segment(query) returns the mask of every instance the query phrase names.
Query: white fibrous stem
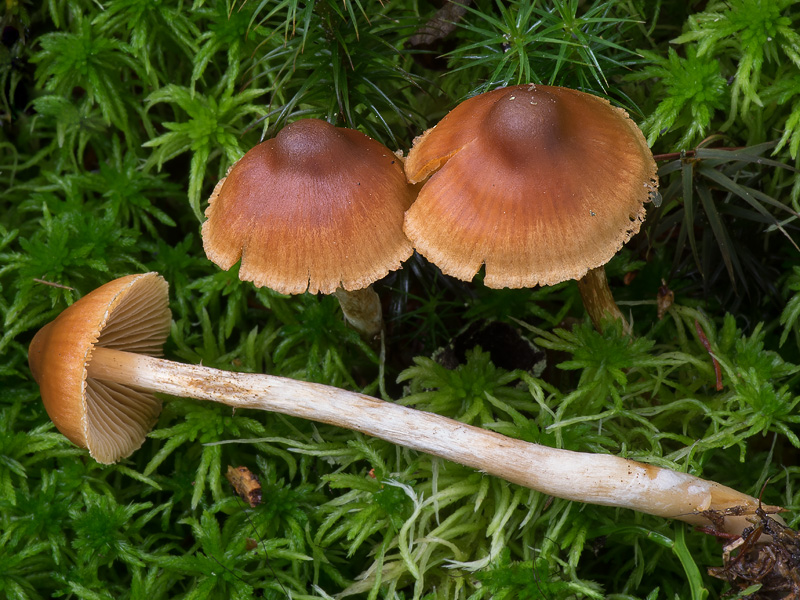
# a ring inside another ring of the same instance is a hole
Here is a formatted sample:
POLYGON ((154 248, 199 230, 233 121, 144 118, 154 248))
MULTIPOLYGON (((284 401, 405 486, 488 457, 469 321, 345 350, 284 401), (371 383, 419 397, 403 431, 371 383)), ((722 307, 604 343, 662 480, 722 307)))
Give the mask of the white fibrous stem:
POLYGON ((725 532, 737 534, 752 524, 746 519, 759 505, 758 500, 728 487, 687 474, 610 455, 584 453, 548 447, 511 438, 448 418, 333 387, 268 375, 228 372, 195 365, 187 365, 142 355, 95 347, 88 368, 89 377, 118 383, 153 392, 218 402, 234 407, 271 411, 350 429, 461 464, 547 494, 573 501, 627 508, 654 515, 681 520, 695 525, 720 527, 720 519, 710 520, 711 511, 727 512, 722 527, 725 532))

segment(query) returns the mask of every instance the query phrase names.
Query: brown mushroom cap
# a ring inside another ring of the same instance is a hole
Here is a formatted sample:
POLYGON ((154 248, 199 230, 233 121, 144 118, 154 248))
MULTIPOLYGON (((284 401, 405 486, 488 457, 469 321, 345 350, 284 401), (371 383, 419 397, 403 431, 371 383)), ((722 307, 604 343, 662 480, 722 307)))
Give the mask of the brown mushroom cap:
POLYGON ((33 375, 40 387, 43 402, 49 416, 59 430, 76 445, 89 449, 91 456, 101 463, 109 464, 128 456, 141 446, 160 413, 161 403, 154 395, 111 382, 87 378, 87 368, 95 346, 155 356, 160 356, 170 328, 171 314, 168 305, 168 285, 162 277, 155 273, 126 276, 110 282, 91 292, 67 308, 53 321, 37 332, 29 347, 29 364, 33 375))
POLYGON ((405 218, 405 232, 418 251, 450 275, 469 282, 483 265, 487 266, 484 283, 490 287, 530 287, 581 278, 590 269, 604 265, 640 227, 645 215, 644 204, 657 184, 656 166, 642 132, 623 110, 596 96, 565 88, 523 84, 478 95, 458 105, 440 123, 416 139, 404 166, 409 182, 418 183, 431 175, 405 218))
POLYGON ((406 181, 400 162, 390 150, 359 131, 335 127, 321 120, 305 119, 288 125, 275 138, 265 141, 249 151, 217 186, 210 199, 202 229, 205 252, 210 259, 226 271, 241 258, 240 278, 285 293, 319 292, 330 293, 341 287, 347 290, 361 290, 398 267, 412 252, 412 246, 402 231, 403 215, 414 199, 412 188, 406 181))

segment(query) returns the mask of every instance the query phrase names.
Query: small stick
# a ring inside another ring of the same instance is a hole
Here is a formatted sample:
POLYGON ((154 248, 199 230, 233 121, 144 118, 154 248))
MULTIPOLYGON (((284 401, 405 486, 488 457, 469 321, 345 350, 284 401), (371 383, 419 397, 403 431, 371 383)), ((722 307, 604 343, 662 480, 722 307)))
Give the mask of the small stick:
POLYGON ((75 289, 71 287, 56 283, 41 279, 37 278, 33 278, 34 282, 66 290, 75 291, 75 289))
POLYGON ((711 357, 716 377, 716 391, 723 391, 722 375, 719 363, 713 354, 710 343, 702 328, 702 327, 697 319, 695 319, 694 324, 700 340, 703 345, 711 357))
MULTIPOLYGON (((672 160, 683 157, 687 158, 694 157, 696 154, 697 150, 688 150, 681 152, 675 152, 653 155, 653 159, 656 161, 672 160)), ((733 151, 740 150, 745 147, 719 147, 713 148, 714 150, 733 151)))
POLYGON ((235 468, 229 465, 225 476, 234 488, 238 495, 253 508, 262 502, 262 489, 258 478, 246 467, 242 466, 235 468))

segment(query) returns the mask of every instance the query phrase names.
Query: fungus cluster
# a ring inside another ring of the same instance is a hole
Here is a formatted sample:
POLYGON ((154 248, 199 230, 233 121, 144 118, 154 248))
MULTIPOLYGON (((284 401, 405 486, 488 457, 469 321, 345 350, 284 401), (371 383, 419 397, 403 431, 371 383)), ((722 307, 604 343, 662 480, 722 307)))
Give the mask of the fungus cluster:
MULTIPOLYGON (((640 227, 647 199, 657 184, 655 166, 642 134, 623 111, 594 96, 562 88, 530 85, 499 89, 467 100, 416 140, 403 170, 398 159, 385 147, 358 132, 311 119, 296 122, 246 154, 217 185, 210 200, 203 229, 204 248, 210 259, 226 270, 241 260, 240 277, 283 293, 337 293, 347 317, 368 338, 380 332, 380 304, 369 286, 410 256, 413 245, 448 274, 470 281, 483 265, 489 287, 531 287, 576 278, 595 325, 609 314, 620 318, 601 267, 640 227), (415 203, 412 184, 424 182, 415 203), (350 305, 350 292, 367 289, 350 305)), ((111 463, 128 456, 141 445, 162 407, 156 393, 220 402, 233 407, 266 410, 344 427, 466 465, 530 488, 565 499, 622 507, 740 534, 759 507, 758 500, 721 485, 678 472, 613 456, 573 452, 532 444, 436 415, 331 387, 266 375, 228 372, 158 359, 170 325, 166 282, 154 272, 115 279, 79 300, 34 336, 28 357, 47 411, 60 431, 100 462, 111 463)))
POLYGON ((382 327, 380 302, 370 286, 410 256, 413 247, 449 275, 470 282, 483 265, 488 287, 530 287, 577 279, 587 312, 598 328, 607 316, 626 322, 609 289, 603 265, 637 232, 645 215, 644 205, 657 186, 656 166, 642 132, 624 111, 595 96, 570 89, 529 84, 498 89, 466 100, 415 141, 403 169, 392 151, 358 131, 336 127, 314 118, 297 121, 247 153, 217 185, 210 199, 202 234, 207 256, 225 270, 241 260, 239 277, 284 293, 336 293, 348 321, 370 340, 382 327), (423 183, 416 199, 412 184, 423 183))

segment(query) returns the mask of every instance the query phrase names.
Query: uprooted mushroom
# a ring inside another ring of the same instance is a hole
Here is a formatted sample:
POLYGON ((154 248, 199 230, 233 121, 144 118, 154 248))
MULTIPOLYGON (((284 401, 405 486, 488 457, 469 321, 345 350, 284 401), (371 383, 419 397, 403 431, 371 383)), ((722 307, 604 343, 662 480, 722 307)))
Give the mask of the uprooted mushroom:
POLYGON ((107 283, 73 304, 36 334, 29 349, 30 368, 39 385, 46 410, 59 430, 78 446, 85 447, 98 462, 113 463, 138 450, 157 418, 162 405, 155 392, 218 402, 234 407, 267 410, 347 428, 471 467, 533 489, 569 500, 627 508, 713 528, 718 531, 738 534, 751 524, 747 519, 759 509, 759 500, 722 485, 683 473, 610 455, 575 452, 524 442, 434 414, 328 386, 267 375, 228 372, 195 365, 188 365, 157 358, 167 337, 171 319, 166 281, 155 272, 128 276, 107 283))

